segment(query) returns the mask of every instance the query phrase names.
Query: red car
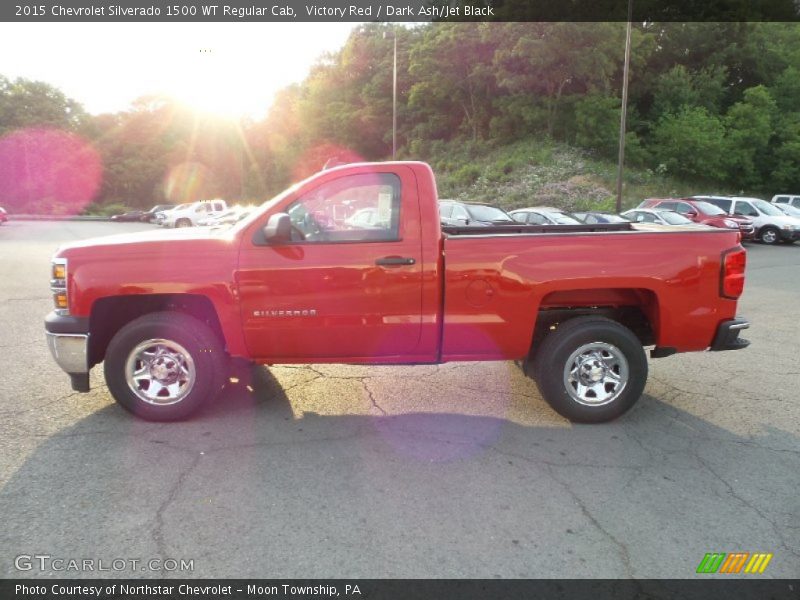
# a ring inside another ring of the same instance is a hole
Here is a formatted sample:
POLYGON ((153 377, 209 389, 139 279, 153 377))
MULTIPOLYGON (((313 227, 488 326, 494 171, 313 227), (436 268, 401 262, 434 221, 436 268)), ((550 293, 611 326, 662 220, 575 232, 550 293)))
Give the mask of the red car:
POLYGON ((702 200, 688 198, 672 199, 662 199, 653 198, 642 201, 638 208, 651 208, 676 211, 694 222, 720 228, 736 229, 740 231, 743 241, 754 240, 755 232, 753 221, 746 217, 729 215, 717 206, 702 200))
POLYGON ((89 391, 89 369, 102 362, 109 391, 123 407, 148 420, 173 420, 187 417, 221 390, 230 357, 265 364, 298 363, 431 364, 455 361, 519 360, 554 409, 573 421, 600 422, 617 418, 641 396, 649 372, 645 346, 653 359, 681 352, 740 349, 748 345, 738 334, 750 324, 735 315, 743 288, 746 255, 736 230, 674 228, 629 223, 547 226, 441 227, 433 171, 420 161, 353 164, 325 170, 280 194, 222 233, 200 229, 126 234, 78 242, 60 249, 54 258, 51 279, 55 309, 45 320, 49 348, 77 391, 89 391), (374 209, 380 217, 363 224, 336 217, 348 211, 374 209))

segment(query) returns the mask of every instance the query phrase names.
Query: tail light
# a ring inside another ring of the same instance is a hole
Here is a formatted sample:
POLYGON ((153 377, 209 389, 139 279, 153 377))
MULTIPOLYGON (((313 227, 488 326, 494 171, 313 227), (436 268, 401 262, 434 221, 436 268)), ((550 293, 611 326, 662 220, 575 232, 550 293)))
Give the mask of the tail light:
POLYGON ((723 253, 722 261, 721 287, 720 292, 721 296, 732 299, 738 299, 741 295, 743 291, 744 285, 746 261, 746 251, 743 249, 734 249, 723 253))

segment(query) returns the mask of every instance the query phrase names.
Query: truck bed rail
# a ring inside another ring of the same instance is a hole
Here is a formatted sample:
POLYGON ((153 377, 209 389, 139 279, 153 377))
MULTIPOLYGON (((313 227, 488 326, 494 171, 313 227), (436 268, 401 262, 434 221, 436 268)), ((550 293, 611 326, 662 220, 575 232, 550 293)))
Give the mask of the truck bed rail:
POLYGON ((604 224, 583 224, 575 225, 571 224, 557 225, 528 225, 524 224, 516 225, 481 226, 454 226, 442 225, 442 231, 448 235, 458 236, 481 235, 510 234, 568 233, 633 231, 632 223, 606 223, 604 224))

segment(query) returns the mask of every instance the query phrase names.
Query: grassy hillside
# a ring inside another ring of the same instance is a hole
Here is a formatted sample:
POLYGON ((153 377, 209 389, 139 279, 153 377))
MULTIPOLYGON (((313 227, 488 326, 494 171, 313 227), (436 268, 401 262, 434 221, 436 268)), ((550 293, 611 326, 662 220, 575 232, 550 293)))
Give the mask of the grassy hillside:
MULTIPOLYGON (((490 203, 508 210, 529 206, 548 205, 571 210, 591 209, 598 210, 614 210, 616 179, 616 163, 572 147, 547 141, 524 140, 511 145, 493 148, 482 144, 435 143, 414 157, 429 161, 436 173, 440 197, 490 203)), ((661 175, 650 170, 630 167, 625 169, 623 196, 623 209, 634 207, 646 197, 669 197, 708 193, 736 193, 740 191, 718 189, 661 175)))

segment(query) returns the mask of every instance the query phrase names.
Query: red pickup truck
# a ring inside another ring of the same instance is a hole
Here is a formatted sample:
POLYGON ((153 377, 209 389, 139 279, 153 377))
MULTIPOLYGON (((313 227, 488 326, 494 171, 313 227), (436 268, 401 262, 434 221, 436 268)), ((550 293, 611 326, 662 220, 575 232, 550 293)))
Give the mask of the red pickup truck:
POLYGON ((45 320, 49 348, 77 391, 89 391, 89 369, 103 361, 107 385, 118 403, 141 418, 166 421, 185 418, 218 393, 226 380, 228 360, 243 359, 263 364, 300 363, 428 364, 455 361, 516 360, 536 382, 543 396, 557 412, 574 421, 603 422, 620 416, 636 402, 645 387, 648 369, 645 346, 654 359, 678 352, 741 349, 749 344, 738 335, 749 323, 736 316, 737 299, 743 291, 746 256, 737 231, 624 224, 461 228, 440 226, 435 179, 430 167, 420 161, 354 164, 325 170, 287 190, 229 229, 157 231, 88 240, 61 248, 53 260, 51 285, 56 309, 45 320))

